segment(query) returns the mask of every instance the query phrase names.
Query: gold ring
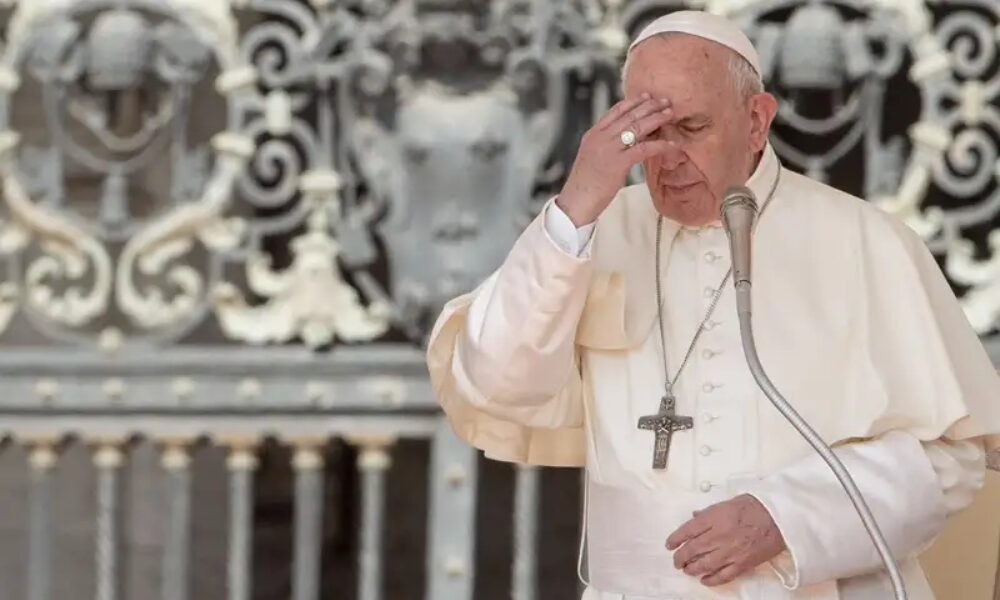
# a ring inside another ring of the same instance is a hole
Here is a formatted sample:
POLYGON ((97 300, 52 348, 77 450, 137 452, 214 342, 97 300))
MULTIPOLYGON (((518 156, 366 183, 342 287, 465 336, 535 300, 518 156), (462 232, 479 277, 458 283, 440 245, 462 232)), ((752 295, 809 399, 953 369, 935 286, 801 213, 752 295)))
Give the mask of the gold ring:
POLYGON ((637 141, 637 137, 635 132, 630 129, 625 129, 620 135, 620 139, 622 143, 625 148, 630 148, 634 146, 637 141))

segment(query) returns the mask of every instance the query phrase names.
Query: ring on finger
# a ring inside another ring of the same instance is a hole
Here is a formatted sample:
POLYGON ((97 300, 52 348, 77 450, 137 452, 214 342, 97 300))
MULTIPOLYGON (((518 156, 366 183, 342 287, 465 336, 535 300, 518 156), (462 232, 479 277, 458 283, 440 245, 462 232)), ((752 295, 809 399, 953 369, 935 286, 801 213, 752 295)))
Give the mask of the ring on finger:
POLYGON ((621 142, 626 149, 633 147, 637 141, 637 136, 635 131, 631 128, 627 128, 621 132, 620 137, 621 142))

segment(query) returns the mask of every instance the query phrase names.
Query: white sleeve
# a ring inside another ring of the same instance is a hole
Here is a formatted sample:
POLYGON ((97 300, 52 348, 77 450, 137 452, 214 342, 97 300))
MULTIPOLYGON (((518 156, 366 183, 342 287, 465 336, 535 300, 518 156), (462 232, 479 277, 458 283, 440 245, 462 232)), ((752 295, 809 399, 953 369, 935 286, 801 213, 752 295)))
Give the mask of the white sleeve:
POLYGON ((589 255, 589 245, 596 223, 591 223, 577 228, 569 217, 554 201, 550 201, 545 208, 545 228, 551 239, 564 251, 573 256, 582 257, 586 251, 589 255))
POLYGON ((521 236, 498 271, 478 289, 470 306, 464 329, 457 341, 450 374, 462 396, 479 409, 502 419, 537 428, 557 428, 579 426, 584 421, 575 341, 577 328, 588 295, 592 266, 588 256, 579 256, 563 251, 538 218, 521 236))
MULTIPOLYGON (((894 431, 869 441, 847 444, 834 450, 861 491, 897 561, 921 553, 944 528, 946 517, 970 505, 985 478, 985 450, 980 440, 954 441, 937 440, 923 444, 910 434, 894 431)), ((827 465, 818 455, 814 454, 748 486, 744 491, 754 496, 767 508, 783 536, 787 550, 770 563, 787 589, 794 589, 820 582, 851 577, 881 569, 882 563, 854 507, 827 465)))

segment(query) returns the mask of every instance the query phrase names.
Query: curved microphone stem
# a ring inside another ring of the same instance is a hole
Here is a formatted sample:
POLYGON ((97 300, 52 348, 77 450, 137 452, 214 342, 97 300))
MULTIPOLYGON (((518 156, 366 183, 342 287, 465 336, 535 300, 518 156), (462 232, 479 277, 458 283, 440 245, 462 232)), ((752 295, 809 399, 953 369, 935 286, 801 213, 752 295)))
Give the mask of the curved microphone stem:
POLYGON ((751 321, 751 285, 749 281, 738 281, 736 285, 737 311, 744 352, 751 372, 758 385, 775 407, 792 425, 824 460, 836 476, 858 513, 890 577, 896 600, 908 600, 901 574, 886 541, 861 493, 849 473, 831 449, 785 399, 769 379, 759 359, 756 349, 751 321))

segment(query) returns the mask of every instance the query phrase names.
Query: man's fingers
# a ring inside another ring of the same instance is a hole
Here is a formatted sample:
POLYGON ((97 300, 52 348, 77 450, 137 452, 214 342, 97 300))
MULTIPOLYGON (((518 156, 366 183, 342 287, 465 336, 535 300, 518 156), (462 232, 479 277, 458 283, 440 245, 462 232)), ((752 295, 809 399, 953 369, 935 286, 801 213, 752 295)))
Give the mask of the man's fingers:
POLYGON ((673 563, 675 568, 680 570, 700 557, 717 549, 717 544, 712 543, 705 535, 700 535, 686 541, 673 553, 673 563))
POLYGON ((690 576, 695 577, 714 574, 730 562, 730 558, 724 550, 720 548, 715 548, 699 555, 688 561, 681 567, 684 573, 690 576))
POLYGON ((606 114, 595 124, 595 128, 602 130, 606 129, 610 124, 616 121, 625 114, 650 99, 650 95, 647 93, 635 98, 621 100, 610 108, 606 114))
POLYGON ((673 561, 675 568, 687 572, 689 568, 698 570, 698 574, 706 574, 714 572, 732 560, 731 554, 719 539, 708 530, 700 535, 684 543, 679 549, 674 552, 673 561))
POLYGON ((631 129, 636 134, 636 138, 642 139, 642 135, 639 129, 639 123, 647 117, 658 114, 663 114, 664 111, 669 109, 669 104, 664 104, 664 100, 648 100, 619 117, 617 121, 612 121, 605 131, 608 135, 617 136, 627 129, 631 129))
POLYGON ((657 114, 662 114, 664 110, 669 109, 669 104, 660 99, 649 99, 644 102, 624 113, 616 120, 611 122, 605 130, 610 134, 615 135, 619 135, 621 131, 628 129, 633 130, 640 138, 638 127, 639 122, 647 117, 657 114))
POLYGON ((638 138, 641 139, 656 131, 666 124, 673 120, 674 114, 672 108, 666 108, 645 116, 636 122, 634 128, 638 138))
POLYGON ((632 165, 636 164, 654 156, 676 150, 676 143, 662 140, 645 140, 640 142, 625 152, 627 158, 632 165))
POLYGON ((675 550, 686 542, 708 531, 711 527, 709 521, 703 518, 696 517, 683 524, 669 536, 666 541, 666 547, 670 550, 675 550))
POLYGON ((704 585, 710 587, 721 585, 731 582, 741 575, 745 571, 744 567, 735 563, 731 563, 724 566, 712 574, 702 577, 701 582, 704 585))

